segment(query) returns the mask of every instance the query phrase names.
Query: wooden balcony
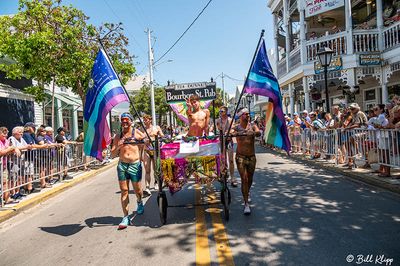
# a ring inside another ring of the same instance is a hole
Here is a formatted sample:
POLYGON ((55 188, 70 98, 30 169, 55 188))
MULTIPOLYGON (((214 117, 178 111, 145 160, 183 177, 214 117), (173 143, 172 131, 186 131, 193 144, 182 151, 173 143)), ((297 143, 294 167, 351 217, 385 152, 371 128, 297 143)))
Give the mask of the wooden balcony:
POLYGON ((317 60, 317 54, 319 50, 320 49, 324 46, 328 47, 332 49, 334 53, 333 55, 336 56, 348 53, 347 52, 346 39, 347 38, 346 33, 347 32, 340 32, 340 33, 324 36, 320 38, 314 40, 310 40, 306 42, 306 45, 307 61, 312 61, 317 60))

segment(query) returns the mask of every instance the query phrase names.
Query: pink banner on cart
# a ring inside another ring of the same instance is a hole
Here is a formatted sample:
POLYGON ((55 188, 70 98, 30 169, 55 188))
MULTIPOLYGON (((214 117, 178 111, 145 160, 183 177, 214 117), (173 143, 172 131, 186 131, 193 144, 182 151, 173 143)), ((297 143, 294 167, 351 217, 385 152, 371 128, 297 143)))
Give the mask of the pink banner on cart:
POLYGON ((197 156, 218 155, 220 152, 220 148, 219 146, 220 144, 218 139, 214 140, 200 140, 199 151, 195 153, 180 153, 180 143, 182 142, 177 142, 166 144, 164 144, 161 148, 161 159, 172 158, 184 158, 190 156, 197 156))

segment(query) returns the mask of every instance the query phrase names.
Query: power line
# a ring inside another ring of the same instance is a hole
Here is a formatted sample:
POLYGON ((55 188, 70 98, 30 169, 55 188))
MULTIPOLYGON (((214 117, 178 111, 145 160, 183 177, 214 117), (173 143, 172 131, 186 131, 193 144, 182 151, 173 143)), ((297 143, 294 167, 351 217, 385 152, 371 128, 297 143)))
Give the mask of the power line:
POLYGON ((159 61, 169 53, 173 48, 182 38, 191 27, 197 20, 202 14, 209 5, 213 0, 209 0, 208 2, 202 10, 193 21, 188 27, 182 34, 168 50, 157 60, 153 63, 157 63, 159 61))
MULTIPOLYGON (((126 28, 124 27, 130 36, 142 51, 142 52, 146 54, 146 51, 144 49, 136 39, 132 33, 131 33, 127 27, 126 28)), ((113 9, 108 3, 106 0, 103 0, 105 3, 109 8, 116 18, 122 22, 122 20, 116 13, 113 9)))
MULTIPOLYGON (((242 82, 244 82, 244 80, 233 78, 225 73, 223 73, 223 76, 228 78, 229 79, 233 81, 242 82)), ((222 77, 222 73, 220 74, 214 78, 215 80, 220 77, 222 77)))
POLYGON ((232 81, 244 82, 244 80, 233 78, 228 75, 224 73, 224 77, 225 76, 229 79, 234 80, 232 81))
POLYGON ((136 11, 138 10, 136 9, 132 6, 131 5, 131 1, 126 1, 128 2, 127 6, 130 10, 133 13, 137 13, 135 14, 137 15, 133 16, 132 17, 136 18, 139 23, 140 24, 142 28, 140 28, 141 30, 146 28, 146 27, 142 22, 139 17, 140 16, 140 12, 136 11))

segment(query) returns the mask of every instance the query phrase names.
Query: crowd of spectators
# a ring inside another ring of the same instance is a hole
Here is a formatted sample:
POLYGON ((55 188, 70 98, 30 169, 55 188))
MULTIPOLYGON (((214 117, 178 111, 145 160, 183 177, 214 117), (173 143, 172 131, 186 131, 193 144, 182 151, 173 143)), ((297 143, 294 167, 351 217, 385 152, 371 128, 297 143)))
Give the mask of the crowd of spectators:
POLYGON ((365 163, 361 167, 366 168, 370 168, 372 163, 376 163, 378 156, 380 164, 378 172, 380 176, 386 177, 390 177, 390 157, 394 155, 398 152, 400 143, 400 132, 385 130, 388 129, 396 129, 400 128, 400 100, 398 96, 393 96, 389 104, 377 104, 366 113, 361 110, 360 106, 356 103, 352 103, 347 106, 342 106, 336 105, 332 106, 330 114, 317 109, 309 113, 306 109, 299 114, 296 113, 285 116, 289 137, 292 145, 292 152, 308 155, 313 159, 321 157, 321 147, 324 147, 325 159, 334 159, 345 167, 352 169, 356 166, 355 159, 359 156, 365 159, 365 163), (337 146, 332 145, 335 140, 337 141, 337 146), (338 150, 334 150, 336 146, 338 150))
POLYGON ((67 138, 66 131, 63 127, 58 128, 56 136, 52 127, 42 125, 37 127, 33 122, 29 122, 22 126, 16 126, 11 131, 11 136, 9 136, 9 130, 5 127, 0 127, 0 160, 2 183, 0 185, 2 193, 2 199, 5 204, 12 203, 17 203, 19 199, 31 193, 40 191, 41 189, 50 187, 60 180, 70 179, 72 178, 67 172, 67 159, 66 152, 69 148, 68 144, 75 143, 67 138), (63 162, 55 166, 56 157, 63 162), (53 175, 54 171, 63 173, 57 176, 53 175))

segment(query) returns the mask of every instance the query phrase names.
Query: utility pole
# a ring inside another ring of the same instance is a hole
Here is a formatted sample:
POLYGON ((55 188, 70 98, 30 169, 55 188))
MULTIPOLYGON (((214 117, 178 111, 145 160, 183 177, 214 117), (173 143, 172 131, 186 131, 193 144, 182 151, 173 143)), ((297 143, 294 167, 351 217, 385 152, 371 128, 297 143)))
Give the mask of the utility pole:
POLYGON ((226 106, 226 102, 225 97, 226 97, 225 93, 224 82, 224 74, 222 71, 222 91, 223 89, 222 96, 222 102, 224 106, 226 106))
POLYGON ((156 125, 155 103, 154 89, 153 74, 153 68, 154 60, 153 51, 151 45, 151 33, 150 29, 147 29, 148 37, 148 46, 149 50, 148 54, 149 58, 149 72, 150 84, 151 104, 151 109, 153 126, 155 127, 156 125))

